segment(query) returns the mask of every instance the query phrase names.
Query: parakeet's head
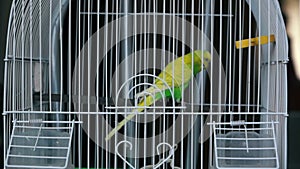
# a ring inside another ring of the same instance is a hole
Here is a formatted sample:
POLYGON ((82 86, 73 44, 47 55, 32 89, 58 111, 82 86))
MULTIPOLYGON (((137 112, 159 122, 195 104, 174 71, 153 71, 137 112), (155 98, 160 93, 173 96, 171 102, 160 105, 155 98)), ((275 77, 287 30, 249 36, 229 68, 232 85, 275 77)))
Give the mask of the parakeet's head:
MULTIPOLYGON (((202 69, 202 62, 204 66, 203 69, 204 69, 208 66, 211 60, 211 56, 209 52, 204 50, 205 51, 199 50, 197 50, 193 52, 194 54, 194 74, 195 74, 199 73, 202 69), (203 53, 203 58, 202 56, 203 53)), ((185 63, 191 62, 190 63, 191 65, 192 59, 192 53, 189 53, 187 58, 185 59, 185 63)))

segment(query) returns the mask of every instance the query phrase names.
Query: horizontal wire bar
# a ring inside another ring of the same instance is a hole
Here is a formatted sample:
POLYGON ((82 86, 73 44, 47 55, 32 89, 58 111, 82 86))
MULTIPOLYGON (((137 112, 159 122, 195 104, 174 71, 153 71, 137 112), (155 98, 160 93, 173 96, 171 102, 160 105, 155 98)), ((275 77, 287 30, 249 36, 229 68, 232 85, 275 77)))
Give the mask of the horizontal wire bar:
POLYGON ((276 158, 274 157, 262 157, 260 158, 256 157, 250 158, 236 157, 217 157, 218 159, 233 160, 276 160, 276 158))
POLYGON ((278 169, 278 167, 265 167, 261 166, 263 167, 257 166, 253 167, 220 167, 220 169, 278 169))
POLYGON ((130 109, 144 108, 149 109, 186 109, 186 107, 184 106, 154 106, 156 107, 148 106, 118 106, 114 107, 110 106, 104 107, 107 109, 127 109, 125 108, 130 109))
POLYGON ((80 14, 85 15, 118 15, 118 16, 123 15, 131 15, 138 16, 136 15, 154 16, 187 16, 209 16, 216 17, 214 16, 221 17, 232 17, 235 15, 229 14, 206 14, 188 13, 168 13, 150 12, 138 13, 134 13, 128 12, 130 13, 119 12, 121 13, 113 12, 80 12, 80 14))
POLYGON ((273 138, 272 137, 268 138, 230 138, 220 137, 216 137, 217 140, 235 140, 242 141, 247 140, 251 141, 264 140, 273 140, 273 138))
POLYGON ((11 145, 12 148, 29 148, 44 149, 66 149, 67 151, 68 147, 59 147, 51 146, 53 147, 45 146, 32 146, 18 145, 11 145))
MULTIPOLYGON (((74 122, 70 121, 43 121, 39 123, 54 123, 67 124, 71 124, 74 122)), ((32 122, 25 120, 19 120, 18 122, 18 120, 15 122, 20 123, 32 123, 32 122)), ((76 121, 73 123, 80 123, 80 124, 84 122, 80 121, 76 121)), ((12 122, 14 122, 13 120, 12 122)))
POLYGON ((277 61, 263 62, 260 64, 263 66, 268 66, 269 64, 272 65, 281 64, 285 64, 289 63, 289 60, 277 60, 277 61))
MULTIPOLYGON (((221 130, 232 131, 230 130, 235 131, 245 131, 245 129, 243 128, 214 128, 217 130, 221 130)), ((247 130, 271 130, 274 128, 248 128, 247 126, 247 130)))
POLYGON ((61 166, 46 166, 42 165, 40 166, 26 165, 12 165, 6 164, 8 165, 4 165, 7 167, 16 168, 30 168, 30 169, 34 168, 37 169, 35 168, 44 169, 65 169, 65 167, 63 166, 59 167, 61 166))
POLYGON ((276 150, 276 148, 274 147, 258 147, 252 148, 254 147, 250 148, 247 148, 243 147, 239 148, 235 147, 217 147, 218 150, 248 150, 246 149, 251 150, 276 150))
MULTIPOLYGON (((244 125, 251 124, 274 124, 272 123, 277 124, 280 122, 275 121, 271 122, 265 121, 266 122, 262 121, 260 122, 243 122, 245 123, 241 125, 243 125, 246 124, 244 125)), ((214 122, 212 123, 207 123, 210 125, 231 125, 231 122, 214 122)))
MULTIPOLYGON (((203 105, 204 106, 232 106, 230 107, 235 106, 247 107, 245 106, 249 107, 247 106, 252 107, 257 107, 257 105, 255 104, 222 104, 208 103, 202 103, 204 104, 200 103, 202 104, 194 103, 190 103, 184 102, 185 105, 190 105, 199 106, 203 105)), ((260 107, 262 107, 261 104, 260 107)))
POLYGON ((70 129, 73 127, 44 127, 30 126, 21 126, 15 125, 17 126, 13 126, 17 128, 28 129, 41 129, 39 128, 49 130, 64 129, 70 129))
MULTIPOLYGON (((165 114, 174 115, 172 114, 179 115, 230 115, 228 114, 235 115, 280 115, 287 116, 287 113, 285 112, 148 112, 146 113, 151 115, 154 114, 158 115, 163 114, 161 115, 165 114)), ((3 115, 12 114, 17 113, 15 114, 20 114, 24 113, 26 114, 30 113, 35 114, 59 114, 74 115, 87 114, 104 115, 110 115, 121 114, 119 115, 131 114, 128 112, 123 112, 125 111, 120 112, 116 111, 108 112, 77 112, 59 111, 55 112, 39 111, 4 111, 3 115)), ((83 123, 77 121, 74 123, 83 123)), ((68 123, 72 123, 72 121, 68 121, 68 123)), ((144 113, 140 113, 138 114, 142 114, 144 113)))
POLYGON ((33 136, 19 135, 15 135, 12 137, 17 138, 32 138, 47 139, 70 139, 70 137, 56 137, 42 136, 33 136))
POLYGON ((27 155, 29 156, 25 155, 20 155, 8 154, 9 157, 25 158, 33 158, 48 159, 58 160, 61 159, 66 159, 66 157, 54 156, 33 156, 27 155))

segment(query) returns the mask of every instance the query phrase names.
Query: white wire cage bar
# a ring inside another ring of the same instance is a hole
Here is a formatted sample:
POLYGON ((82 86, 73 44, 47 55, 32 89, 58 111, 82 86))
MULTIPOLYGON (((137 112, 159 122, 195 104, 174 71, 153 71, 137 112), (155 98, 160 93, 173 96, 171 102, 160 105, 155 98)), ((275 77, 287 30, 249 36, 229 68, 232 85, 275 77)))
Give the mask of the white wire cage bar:
POLYGON ((184 169, 229 168, 265 168, 286 168, 287 132, 287 76, 288 48, 286 32, 279 5, 276 0, 99 0, 14 0, 12 3, 7 34, 7 44, 5 60, 4 99, 4 152, 5 168, 130 168, 134 169, 163 168, 184 169), (126 118, 131 119, 111 135, 112 130, 126 118))

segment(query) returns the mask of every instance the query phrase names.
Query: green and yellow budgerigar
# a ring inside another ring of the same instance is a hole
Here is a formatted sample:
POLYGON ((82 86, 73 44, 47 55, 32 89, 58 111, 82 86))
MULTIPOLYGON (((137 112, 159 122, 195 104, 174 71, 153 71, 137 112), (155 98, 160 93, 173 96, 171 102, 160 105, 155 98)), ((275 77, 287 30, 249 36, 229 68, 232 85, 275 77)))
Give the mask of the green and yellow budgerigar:
MULTIPOLYGON (((163 97, 168 98, 172 98, 172 92, 175 100, 180 100, 182 97, 182 92, 188 85, 192 77, 197 74, 202 70, 202 65, 207 66, 211 59, 211 54, 207 51, 196 50, 193 53, 189 53, 169 63, 165 68, 158 76, 154 83, 154 87, 153 85, 142 92, 150 94, 144 99, 141 99, 136 108, 133 112, 142 112, 144 109, 144 107, 151 106, 154 102, 163 98, 163 97), (203 62, 202 59, 202 53, 203 55, 203 62)), ((129 121, 135 116, 135 113, 127 115, 106 137, 105 140, 108 140, 129 121)))

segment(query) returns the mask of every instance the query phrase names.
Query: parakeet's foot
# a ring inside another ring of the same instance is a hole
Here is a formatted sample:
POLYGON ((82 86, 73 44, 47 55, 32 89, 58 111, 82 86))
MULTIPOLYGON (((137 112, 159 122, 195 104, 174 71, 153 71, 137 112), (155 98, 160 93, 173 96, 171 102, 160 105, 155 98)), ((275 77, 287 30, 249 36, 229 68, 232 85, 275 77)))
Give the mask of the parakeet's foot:
POLYGON ((177 104, 178 103, 181 103, 182 98, 181 100, 180 98, 175 100, 177 104))

